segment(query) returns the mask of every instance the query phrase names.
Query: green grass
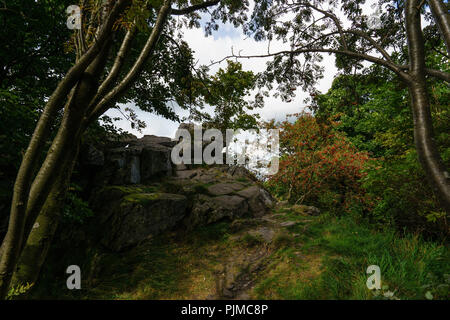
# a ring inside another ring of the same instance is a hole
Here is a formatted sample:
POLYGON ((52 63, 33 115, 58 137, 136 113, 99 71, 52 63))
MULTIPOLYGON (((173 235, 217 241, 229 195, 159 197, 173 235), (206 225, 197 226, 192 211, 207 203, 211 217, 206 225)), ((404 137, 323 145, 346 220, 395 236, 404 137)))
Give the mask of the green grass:
MULTIPOLYGON (((198 228, 189 232, 175 232, 157 237, 130 250, 119 254, 98 249, 73 248, 68 255, 63 248, 54 248, 33 296, 34 298, 87 299, 204 299, 216 290, 218 273, 231 256, 243 260, 242 252, 254 253, 260 250, 268 250, 269 254, 264 269, 257 274, 254 288, 249 293, 252 298, 261 299, 382 299, 385 292, 394 292, 393 299, 424 299, 427 291, 436 299, 449 299, 450 258, 447 246, 424 241, 413 235, 400 235, 389 229, 380 231, 365 223, 357 223, 349 217, 338 218, 325 214, 318 217, 304 216, 284 208, 276 211, 286 213, 273 218, 279 221, 297 221, 295 225, 278 230, 269 246, 260 237, 245 233, 245 229, 257 227, 255 220, 243 220, 232 223, 221 222, 198 228), (80 264, 83 274, 82 290, 65 290, 65 267, 73 263, 80 264), (381 270, 382 287, 377 296, 365 286, 368 276, 365 271, 369 265, 378 265, 381 270), (235 238, 236 232, 242 232, 243 237, 235 238)), ((241 264, 235 263, 237 269, 241 264)))
POLYGON ((239 242, 245 246, 250 247, 254 247, 260 245, 264 243, 264 239, 259 235, 246 234, 237 242, 239 242))
MULTIPOLYGON (((416 236, 408 235, 401 237, 393 231, 389 230, 378 232, 366 224, 358 224, 349 218, 337 218, 324 215, 309 223, 292 226, 289 230, 301 234, 297 242, 301 243, 299 255, 293 255, 293 248, 283 249, 274 255, 274 263, 264 278, 258 284, 255 290, 258 299, 381 299, 386 291, 394 292, 393 298, 404 299, 424 299, 428 290, 436 299, 449 299, 448 275, 450 271, 450 258, 448 248, 443 245, 423 241, 416 236), (369 291, 366 286, 368 276, 365 271, 369 265, 378 265, 381 271, 382 289, 377 292, 369 291)), ((288 214, 286 219, 293 220, 296 215, 288 214)))
POLYGON ((207 226, 198 228, 187 234, 175 233, 159 236, 132 249, 122 253, 114 253, 97 248, 87 252, 81 248, 71 251, 71 255, 63 255, 59 252, 52 252, 51 259, 45 268, 38 286, 32 293, 31 298, 36 299, 172 299, 188 299, 195 293, 203 300, 206 296, 205 292, 213 292, 215 288, 215 281, 214 268, 217 263, 217 256, 226 250, 226 243, 229 236, 229 222, 220 222, 207 226), (82 290, 67 290, 65 286, 65 267, 75 262, 80 265, 82 272, 82 290))

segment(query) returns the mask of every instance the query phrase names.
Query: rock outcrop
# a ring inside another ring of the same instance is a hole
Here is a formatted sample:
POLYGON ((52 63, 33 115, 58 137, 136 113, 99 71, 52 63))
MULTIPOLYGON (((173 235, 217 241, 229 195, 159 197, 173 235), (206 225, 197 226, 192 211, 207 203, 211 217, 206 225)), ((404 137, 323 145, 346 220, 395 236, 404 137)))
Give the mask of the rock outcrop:
POLYGON ((114 251, 122 251, 163 232, 176 228, 189 230, 225 219, 232 220, 245 217, 260 217, 267 213, 273 205, 273 199, 252 174, 242 167, 224 165, 203 167, 199 166, 176 166, 171 163, 170 158, 172 147, 177 143, 168 138, 145 135, 142 139, 130 138, 116 143, 109 149, 102 152, 89 146, 81 157, 84 161, 83 165, 96 168, 93 178, 95 182, 90 202, 96 216, 95 220, 96 230, 100 230, 98 240, 104 246, 114 251))
POLYGON ((165 176, 169 176, 173 174, 173 166, 171 162, 171 149, 177 143, 166 137, 160 137, 152 135, 147 135, 139 139, 133 136, 109 142, 110 147, 103 151, 97 149, 91 145, 83 147, 80 156, 80 162, 82 166, 90 168, 95 167, 95 175, 93 183, 95 186, 104 185, 120 185, 145 183, 159 177, 165 176))
POLYGON ((177 194, 155 192, 154 188, 124 187, 107 187, 98 193, 93 201, 94 208, 98 214, 98 222, 102 235, 100 239, 101 244, 115 251, 120 251, 130 247, 152 236, 172 228, 184 218, 188 205, 187 197, 177 194))

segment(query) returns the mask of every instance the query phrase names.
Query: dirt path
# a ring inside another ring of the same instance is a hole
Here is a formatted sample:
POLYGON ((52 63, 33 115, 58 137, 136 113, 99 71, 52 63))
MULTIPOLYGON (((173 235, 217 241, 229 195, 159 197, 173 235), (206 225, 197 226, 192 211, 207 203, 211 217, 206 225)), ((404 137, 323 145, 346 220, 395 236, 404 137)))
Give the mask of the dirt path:
MULTIPOLYGON (((244 241, 250 244, 246 250, 235 250, 232 255, 226 257, 223 262, 223 266, 220 271, 216 273, 216 292, 208 296, 208 299, 232 299, 245 300, 251 298, 251 292, 255 285, 256 280, 264 272, 271 262, 271 255, 277 248, 279 240, 285 237, 295 237, 288 230, 289 227, 296 225, 299 221, 290 220, 286 220, 286 213, 271 213, 252 221, 253 227, 247 228, 233 235, 231 240, 238 241, 244 241), (251 245, 254 241, 254 246, 251 245)), ((302 220, 307 222, 312 220, 302 220)))

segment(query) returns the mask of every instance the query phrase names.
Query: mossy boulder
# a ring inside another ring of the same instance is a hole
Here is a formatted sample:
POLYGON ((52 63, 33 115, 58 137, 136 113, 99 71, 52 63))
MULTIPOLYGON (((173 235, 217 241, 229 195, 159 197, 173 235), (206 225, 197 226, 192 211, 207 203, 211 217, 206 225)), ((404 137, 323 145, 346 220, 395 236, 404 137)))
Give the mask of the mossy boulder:
POLYGON ((185 220, 185 224, 189 230, 197 226, 209 224, 225 219, 231 220, 245 216, 249 213, 247 201, 243 198, 235 195, 224 195, 216 197, 207 196, 207 195, 200 194, 195 198, 192 210, 185 220))
MULTIPOLYGON (((97 203, 96 205, 99 216, 98 222, 102 231, 100 238, 101 244, 114 251, 121 251, 131 247, 145 240, 161 233, 174 227, 185 217, 188 206, 188 199, 183 195, 158 192, 145 192, 145 188, 135 187, 110 187, 96 198, 97 203)), ((152 187, 146 190, 151 191, 152 187)))
POLYGON ((112 250, 119 251, 129 248, 148 238, 179 226, 188 230, 223 220, 228 220, 232 221, 236 219, 261 217, 269 211, 273 203, 273 199, 267 191, 257 182, 252 180, 245 170, 226 166, 219 166, 208 168, 198 168, 184 171, 190 171, 189 175, 178 175, 162 179, 149 185, 135 184, 103 187, 95 192, 91 202, 93 210, 96 214, 95 221, 103 232, 100 243, 112 250))

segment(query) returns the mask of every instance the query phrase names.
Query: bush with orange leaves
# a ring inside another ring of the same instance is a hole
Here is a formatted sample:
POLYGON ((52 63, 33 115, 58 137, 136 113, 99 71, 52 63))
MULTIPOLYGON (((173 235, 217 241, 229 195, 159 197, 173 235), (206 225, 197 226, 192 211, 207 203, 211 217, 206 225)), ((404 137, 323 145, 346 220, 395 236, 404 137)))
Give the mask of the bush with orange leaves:
POLYGON ((270 178, 267 182, 268 188, 280 198, 296 204, 306 203, 318 205, 321 209, 336 212, 350 209, 369 210, 372 205, 371 201, 362 189, 360 181, 365 175, 364 168, 372 162, 368 154, 357 150, 343 134, 335 129, 337 123, 330 119, 323 123, 319 123, 310 113, 293 114, 296 118, 295 122, 285 121, 275 125, 280 131, 280 151, 281 155, 278 173, 270 178))

